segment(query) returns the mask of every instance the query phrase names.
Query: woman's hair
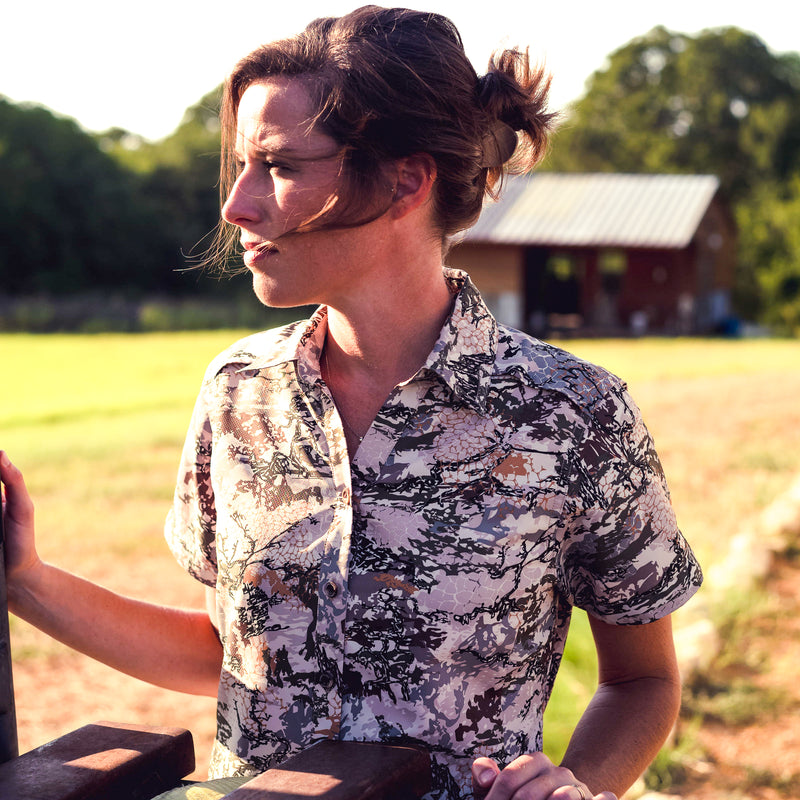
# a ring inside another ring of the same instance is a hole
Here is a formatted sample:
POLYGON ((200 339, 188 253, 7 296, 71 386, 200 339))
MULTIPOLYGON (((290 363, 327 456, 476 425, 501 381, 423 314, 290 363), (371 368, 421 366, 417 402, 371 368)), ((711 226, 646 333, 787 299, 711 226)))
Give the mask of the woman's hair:
POLYGON ((485 195, 494 196, 504 171, 524 172, 533 168, 544 154, 554 116, 545 110, 550 80, 541 67, 532 68, 527 52, 506 50, 492 56, 485 76, 479 78, 466 56, 459 33, 453 23, 442 15, 405 9, 365 6, 339 18, 317 18, 300 34, 259 47, 236 65, 226 84, 222 104, 222 161, 221 192, 225 200, 235 180, 235 143, 238 105, 246 88, 271 77, 296 77, 304 80, 314 111, 313 124, 341 145, 343 185, 334 206, 298 230, 359 225, 380 215, 388 207, 385 166, 393 160, 418 153, 428 153, 435 163, 434 218, 443 239, 472 225, 478 219, 485 195))

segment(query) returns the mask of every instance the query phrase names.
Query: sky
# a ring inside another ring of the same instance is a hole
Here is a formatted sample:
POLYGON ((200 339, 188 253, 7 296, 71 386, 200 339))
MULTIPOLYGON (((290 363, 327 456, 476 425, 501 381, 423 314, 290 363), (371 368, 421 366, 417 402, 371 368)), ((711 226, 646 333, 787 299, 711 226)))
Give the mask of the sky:
MULTIPOLYGON (((344 14, 358 4, 336 0, 271 0, 244 4, 239 0, 224 3, 205 0, 136 0, 130 3, 101 0, 14 0, 2 11, 0 35, 0 93, 13 101, 35 103, 72 118, 92 132, 119 126, 153 141, 169 134, 179 125, 184 111, 221 82, 237 59, 264 42, 295 33, 314 17, 344 14)), ((582 95, 589 75, 602 67, 607 55, 660 24, 676 32, 694 34, 704 29, 732 25, 757 34, 774 53, 800 50, 798 27, 787 18, 786 0, 761 0, 747 3, 716 0, 672 0, 666 3, 650 3, 639 0, 565 0, 536 3, 531 0, 484 0, 469 4, 461 0, 432 0, 411 6, 448 15, 462 33, 467 54, 481 74, 492 50, 504 46, 528 46, 536 60, 543 60, 553 75, 551 105, 558 110, 582 95)))

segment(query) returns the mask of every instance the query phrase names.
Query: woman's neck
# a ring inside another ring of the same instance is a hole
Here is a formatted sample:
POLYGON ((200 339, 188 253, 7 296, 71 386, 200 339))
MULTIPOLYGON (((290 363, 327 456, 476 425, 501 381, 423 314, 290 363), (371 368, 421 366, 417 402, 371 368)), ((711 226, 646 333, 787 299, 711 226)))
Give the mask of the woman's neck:
POLYGON ((427 358, 452 307, 453 298, 439 265, 421 274, 373 285, 372 291, 360 294, 358 300, 349 308, 328 307, 328 366, 352 378, 360 375, 362 381, 368 379, 382 385, 389 383, 393 386, 413 375, 427 358))
POLYGON ((328 306, 328 332, 322 358, 323 375, 343 420, 348 446, 352 454, 392 390, 400 383, 412 377, 424 363, 435 343, 452 306, 453 299, 439 264, 436 268, 427 270, 413 280, 406 274, 384 286, 373 284, 374 291, 359 295, 359 302, 348 308, 328 306))

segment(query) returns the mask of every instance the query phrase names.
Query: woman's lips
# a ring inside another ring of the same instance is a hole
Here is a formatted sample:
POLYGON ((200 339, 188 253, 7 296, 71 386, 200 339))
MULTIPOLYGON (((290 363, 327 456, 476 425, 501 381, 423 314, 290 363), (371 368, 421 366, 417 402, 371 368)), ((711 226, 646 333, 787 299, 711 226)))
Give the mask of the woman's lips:
POLYGON ((252 268, 278 253, 278 249, 272 242, 263 242, 259 243, 244 243, 244 249, 243 259, 245 264, 248 268, 252 268))

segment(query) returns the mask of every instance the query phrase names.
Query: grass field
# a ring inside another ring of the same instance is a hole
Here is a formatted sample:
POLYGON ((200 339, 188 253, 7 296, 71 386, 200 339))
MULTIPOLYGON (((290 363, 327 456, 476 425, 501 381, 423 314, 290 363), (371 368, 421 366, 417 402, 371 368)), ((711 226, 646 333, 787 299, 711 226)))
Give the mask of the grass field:
MULTIPOLYGON (((243 332, 217 331, 208 333, 77 336, 0 335, 3 390, 0 401, 0 444, 23 470, 36 499, 40 551, 45 558, 116 588, 167 603, 194 602, 200 594, 171 561, 160 532, 172 493, 177 462, 196 391, 208 360, 243 332)), ((706 566, 722 555, 728 536, 787 487, 800 467, 800 341, 768 341, 676 340, 569 341, 566 348, 626 378, 653 434, 668 477, 681 526, 706 566)), ((17 622, 13 627, 17 682, 28 695, 18 696, 21 744, 24 750, 83 720, 80 706, 42 720, 25 715, 24 703, 33 709, 50 664, 63 670, 66 657, 57 646, 17 622)), ((578 616, 546 723, 548 751, 557 756, 588 695, 594 668, 587 623, 578 616)), ((107 714, 116 719, 132 718, 122 689, 117 706, 107 714)), ((81 705, 81 687, 76 687, 70 702, 81 705)))

